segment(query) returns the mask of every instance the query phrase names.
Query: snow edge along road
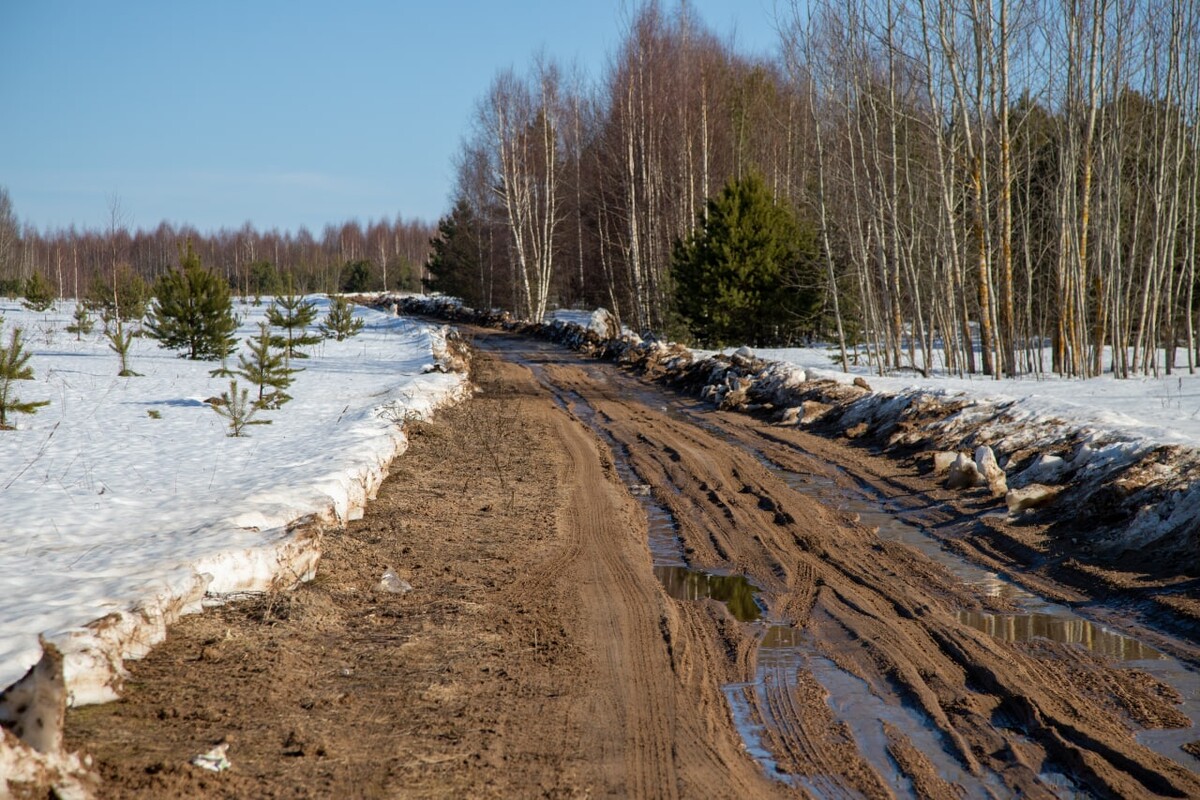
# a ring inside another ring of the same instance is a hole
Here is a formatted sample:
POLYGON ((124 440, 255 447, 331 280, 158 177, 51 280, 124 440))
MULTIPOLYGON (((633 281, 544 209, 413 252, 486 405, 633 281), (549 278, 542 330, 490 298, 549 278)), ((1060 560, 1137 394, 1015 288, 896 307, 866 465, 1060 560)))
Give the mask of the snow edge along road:
POLYGON ((471 394, 467 373, 468 364, 446 343, 451 331, 444 327, 430 332, 435 370, 455 375, 459 379, 439 390, 426 388, 425 403, 388 402, 379 407, 391 407, 399 422, 392 429, 392 452, 374 463, 362 465, 355 471, 326 475, 318 484, 326 496, 325 505, 314 512, 292 519, 275 530, 262 531, 263 543, 211 554, 192 563, 193 574, 132 606, 93 621, 82 628, 47 637, 63 654, 65 679, 71 707, 117 700, 125 674, 124 659, 139 659, 165 638, 168 626, 183 615, 201 611, 204 598, 289 589, 315 577, 321 555, 321 533, 358 517, 388 474, 391 461, 405 453, 408 440, 402 422, 428 419, 438 408, 460 402, 471 394))

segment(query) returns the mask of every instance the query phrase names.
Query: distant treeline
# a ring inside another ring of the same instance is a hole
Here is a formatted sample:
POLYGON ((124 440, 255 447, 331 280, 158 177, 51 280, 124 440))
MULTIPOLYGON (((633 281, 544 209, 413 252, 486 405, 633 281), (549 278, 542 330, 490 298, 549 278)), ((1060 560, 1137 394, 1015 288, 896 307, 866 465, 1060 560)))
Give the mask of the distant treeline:
POLYGON ((326 226, 318 238, 302 227, 297 232, 259 231, 248 224, 238 229, 203 233, 191 226, 163 222, 152 230, 128 230, 117 199, 110 200, 110 224, 102 230, 59 229, 42 232, 30 226, 20 228, 7 191, 0 186, 0 294, 21 295, 25 283, 35 271, 46 279, 60 297, 84 297, 97 278, 110 283, 115 270, 124 273, 127 267, 149 283, 178 264, 189 240, 204 267, 226 278, 236 293, 251 296, 286 291, 289 281, 296 292, 321 292, 387 290, 419 290, 435 226, 419 220, 379 220, 363 225, 356 221, 326 226))
POLYGON ((817 292, 821 301, 768 338, 783 343, 814 333, 847 343, 866 343, 880 369, 924 362, 959 372, 1097 374, 1105 347, 1113 347, 1117 374, 1168 369, 1177 353, 1195 365, 1200 201, 1200 4, 1193 0, 814 0, 782 5, 780 46, 775 57, 742 56, 698 19, 687 3, 645 3, 630 16, 604 73, 590 80, 540 56, 524 72, 502 71, 478 103, 476 120, 458 159, 457 204, 442 224, 433 282, 479 306, 506 305, 536 320, 552 304, 605 304, 636 329, 697 331, 696 321, 681 316, 680 285, 672 266, 679 242, 705 226, 705 200, 754 172, 818 241, 821 269, 781 274, 771 292, 817 292))

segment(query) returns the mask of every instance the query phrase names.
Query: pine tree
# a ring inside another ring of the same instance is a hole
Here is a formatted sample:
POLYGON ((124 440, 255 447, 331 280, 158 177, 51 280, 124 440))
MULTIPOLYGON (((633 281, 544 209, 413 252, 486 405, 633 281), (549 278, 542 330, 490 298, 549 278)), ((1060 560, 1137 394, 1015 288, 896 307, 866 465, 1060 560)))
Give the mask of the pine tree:
POLYGON ((189 241, 179 269, 163 275, 155 284, 155 297, 146 331, 159 341, 162 347, 184 351, 180 356, 195 360, 214 360, 228 354, 236 341, 235 332, 239 323, 233 312, 229 286, 224 280, 203 268, 189 241))
POLYGON ((353 315, 353 306, 346 298, 339 296, 331 298, 331 304, 329 312, 319 327, 324 337, 342 341, 358 334, 364 325, 364 320, 353 315))
POLYGON ((299 358, 308 358, 307 354, 300 352, 299 348, 312 346, 322 342, 321 337, 307 332, 307 328, 314 322, 317 315, 317 309, 314 303, 292 293, 289 286, 288 294, 276 297, 266 312, 267 319, 272 326, 283 330, 283 334, 272 336, 272 344, 284 350, 286 359, 299 358))
POLYGON ((259 336, 245 340, 250 347, 249 358, 244 354, 239 355, 239 366, 237 373, 258 387, 258 397, 254 404, 258 409, 273 409, 281 406, 292 398, 284 390, 293 382, 292 375, 301 370, 288 367, 283 351, 276 352, 272 350, 272 339, 268 324, 259 322, 259 336))
POLYGON ((703 343, 711 345, 746 343, 761 345, 790 343, 804 327, 813 325, 820 298, 818 288, 821 278, 815 233, 807 226, 801 226, 789 210, 777 204, 761 178, 754 174, 726 185, 721 194, 709 200, 692 234, 675 245, 671 266, 679 312, 687 319, 693 334, 703 343))
POLYGON ((20 380, 33 380, 33 369, 27 365, 32 354, 24 351, 21 339, 22 329, 14 326, 11 332, 8 346, 0 345, 0 430, 12 430, 7 418, 11 413, 33 414, 38 408, 48 405, 50 401, 22 401, 15 396, 14 382, 20 380))
POLYGON ((53 305, 55 297, 55 292, 39 271, 35 270, 27 280, 24 287, 23 304, 26 308, 38 312, 48 311, 53 305))
POLYGON ((98 274, 92 279, 84 299, 84 305, 90 310, 99 312, 106 321, 114 316, 119 316, 123 322, 140 320, 147 312, 152 293, 151 288, 144 279, 127 265, 119 265, 110 279, 98 274))
POLYGON ((377 285, 372 264, 369 260, 360 259, 356 261, 346 263, 341 272, 339 287, 340 291, 346 293, 360 293, 370 291, 373 285, 377 285))
POLYGON ((66 331, 76 335, 77 341, 81 341, 83 335, 90 334, 94 327, 94 322, 85 304, 77 303, 74 311, 72 323, 66 327, 66 331))
POLYGON ((478 307, 486 302, 481 283, 479 241, 476 229, 478 224, 471 206, 464 198, 460 198, 450 215, 442 218, 439 222, 437 235, 430 241, 431 251, 427 265, 428 277, 424 279, 425 291, 436 292, 461 299, 469 306, 478 307))
POLYGON ((215 412, 228 421, 230 431, 226 436, 233 437, 239 437, 243 435, 244 428, 250 425, 264 425, 271 424, 271 420, 258 420, 253 418, 258 411, 258 407, 249 401, 249 392, 246 388, 239 389, 238 385, 236 380, 231 380, 228 391, 222 392, 219 402, 215 402, 212 406, 215 412))
POLYGON ((128 367, 129 352, 134 334, 133 329, 126 329, 124 321, 120 316, 115 314, 111 316, 106 316, 104 322, 104 335, 109 344, 109 348, 118 355, 120 368, 118 373, 119 377, 133 377, 141 375, 128 367))

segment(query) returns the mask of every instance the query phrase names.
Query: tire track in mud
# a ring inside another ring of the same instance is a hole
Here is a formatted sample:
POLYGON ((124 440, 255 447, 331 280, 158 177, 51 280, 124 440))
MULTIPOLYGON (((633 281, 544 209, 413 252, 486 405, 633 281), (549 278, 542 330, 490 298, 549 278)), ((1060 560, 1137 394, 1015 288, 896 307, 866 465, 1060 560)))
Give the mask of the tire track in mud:
MULTIPOLYGON (((1080 700, 1080 690, 1034 655, 961 624, 950 608, 982 602, 944 570, 908 548, 877 540, 871 532, 793 490, 762 461, 801 467, 812 458, 782 438, 773 442, 756 421, 709 413, 701 426, 642 401, 652 390, 638 387, 611 366, 588 363, 560 350, 541 357, 543 382, 591 407, 595 422, 676 519, 689 564, 747 574, 761 589, 771 614, 810 633, 816 649, 886 702, 916 707, 943 739, 948 752, 976 780, 983 777, 998 794, 1053 796, 1058 790, 1053 772, 1063 772, 1087 790, 1110 796, 1200 796, 1200 780, 1195 773, 1135 742, 1119 703, 1109 698, 1080 700)), ((775 763, 790 774, 819 782, 808 787, 822 793, 842 784, 869 796, 889 794, 892 777, 877 772, 866 782, 832 743, 815 733, 829 728, 809 703, 793 702, 790 693, 802 685, 811 700, 811 674, 772 682, 762 697, 746 692, 755 717, 766 725, 775 763)), ((906 777, 915 796, 959 796, 964 789, 947 783, 893 725, 885 729, 891 769, 906 777)), ((1116 683, 1130 684, 1113 669, 1110 676, 1116 683)))

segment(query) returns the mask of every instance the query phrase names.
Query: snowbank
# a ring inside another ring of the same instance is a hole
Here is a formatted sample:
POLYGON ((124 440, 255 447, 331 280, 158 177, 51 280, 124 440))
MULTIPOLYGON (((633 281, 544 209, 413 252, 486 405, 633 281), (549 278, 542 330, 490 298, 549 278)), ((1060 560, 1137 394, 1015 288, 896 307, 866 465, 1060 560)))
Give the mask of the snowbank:
MULTIPOLYGON (((214 363, 182 360, 150 339, 135 339, 129 364, 141 377, 117 377, 118 364, 97 331, 79 341, 65 331, 74 306, 63 304, 47 314, 35 314, 12 302, 0 302, 3 330, 23 326, 36 380, 15 384, 20 399, 51 401, 35 415, 16 418, 17 431, 0 431, 0 675, 0 686, 10 685, 40 658, 39 633, 61 648, 70 702, 79 704, 112 700, 121 686, 124 658, 138 658, 164 637, 166 626, 180 615, 197 610, 205 594, 261 590, 312 578, 319 558, 321 529, 355 518, 386 476, 389 463, 407 447, 402 424, 466 393, 466 375, 449 370, 445 329, 372 310, 357 310, 367 323, 361 335, 341 342, 326 341, 312 349, 289 391, 294 399, 279 410, 262 413, 272 424, 248 428, 249 437, 227 438, 225 423, 205 401, 228 388, 228 379, 209 376, 214 363)), ((264 307, 238 306, 241 339, 249 338, 266 312, 264 307)), ((324 313, 327 300, 313 297, 324 313)))

